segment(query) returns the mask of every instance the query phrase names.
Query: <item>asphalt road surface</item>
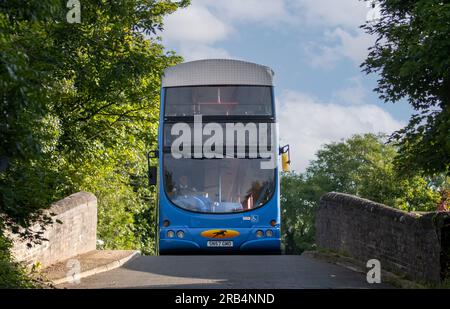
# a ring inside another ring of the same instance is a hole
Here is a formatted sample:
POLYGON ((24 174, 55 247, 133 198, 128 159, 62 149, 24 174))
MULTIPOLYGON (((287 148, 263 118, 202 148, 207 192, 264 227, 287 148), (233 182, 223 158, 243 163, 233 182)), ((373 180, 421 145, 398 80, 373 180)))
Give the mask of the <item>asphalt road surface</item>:
POLYGON ((191 288, 214 288, 218 289, 235 288, 255 289, 328 288, 390 288, 384 284, 368 284, 366 280, 366 274, 357 272, 350 269, 318 260, 308 255, 295 256, 283 255, 266 256, 140 256, 127 263, 119 268, 81 279, 80 284, 64 284, 57 287, 62 288, 178 288, 182 289, 191 288))

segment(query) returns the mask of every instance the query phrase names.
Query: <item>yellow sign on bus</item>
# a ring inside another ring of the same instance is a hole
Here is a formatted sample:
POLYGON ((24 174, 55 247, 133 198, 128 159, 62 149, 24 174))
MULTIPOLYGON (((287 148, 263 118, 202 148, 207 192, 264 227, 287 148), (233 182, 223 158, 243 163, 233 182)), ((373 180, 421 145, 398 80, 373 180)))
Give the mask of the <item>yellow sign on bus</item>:
POLYGON ((213 230, 208 230, 201 232, 201 234, 203 237, 210 238, 232 238, 238 236, 240 233, 238 231, 225 229, 215 229, 213 230))

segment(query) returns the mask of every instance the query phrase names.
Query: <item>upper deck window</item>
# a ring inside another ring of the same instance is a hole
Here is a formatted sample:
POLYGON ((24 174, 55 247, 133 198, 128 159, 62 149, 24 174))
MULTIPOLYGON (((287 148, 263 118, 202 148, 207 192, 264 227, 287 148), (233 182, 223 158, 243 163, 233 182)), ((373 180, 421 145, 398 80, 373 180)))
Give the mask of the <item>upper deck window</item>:
POLYGON ((272 92, 270 86, 194 86, 190 87, 172 87, 166 89, 165 98, 165 116, 192 116, 198 114, 210 116, 256 115, 257 116, 269 116, 273 115, 272 92))

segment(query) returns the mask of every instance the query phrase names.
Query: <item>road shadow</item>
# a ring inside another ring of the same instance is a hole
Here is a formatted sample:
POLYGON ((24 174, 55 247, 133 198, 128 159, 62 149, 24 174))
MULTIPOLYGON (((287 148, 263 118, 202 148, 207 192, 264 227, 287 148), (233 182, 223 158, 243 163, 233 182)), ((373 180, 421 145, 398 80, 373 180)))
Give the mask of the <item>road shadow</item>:
POLYGON ((142 279, 142 283, 132 285, 136 288, 286 288, 290 289, 295 288, 391 288, 390 286, 382 284, 375 285, 367 283, 366 275, 340 266, 321 261, 305 255, 246 255, 231 256, 227 255, 204 255, 196 256, 192 255, 184 256, 168 255, 170 256, 144 256, 134 259, 121 267, 123 273, 130 272, 138 280, 142 279), (152 282, 145 282, 145 277, 154 279, 152 282))

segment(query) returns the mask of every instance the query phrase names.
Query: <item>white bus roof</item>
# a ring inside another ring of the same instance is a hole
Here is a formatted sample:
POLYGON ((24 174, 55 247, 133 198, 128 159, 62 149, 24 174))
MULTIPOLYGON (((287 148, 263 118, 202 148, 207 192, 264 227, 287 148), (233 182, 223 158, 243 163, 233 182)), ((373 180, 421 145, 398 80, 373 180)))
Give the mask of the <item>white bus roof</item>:
POLYGON ((272 86, 274 73, 269 67, 253 63, 238 60, 224 59, 208 59, 182 63, 165 69, 162 81, 162 87, 192 86, 211 85, 251 85, 272 86))

